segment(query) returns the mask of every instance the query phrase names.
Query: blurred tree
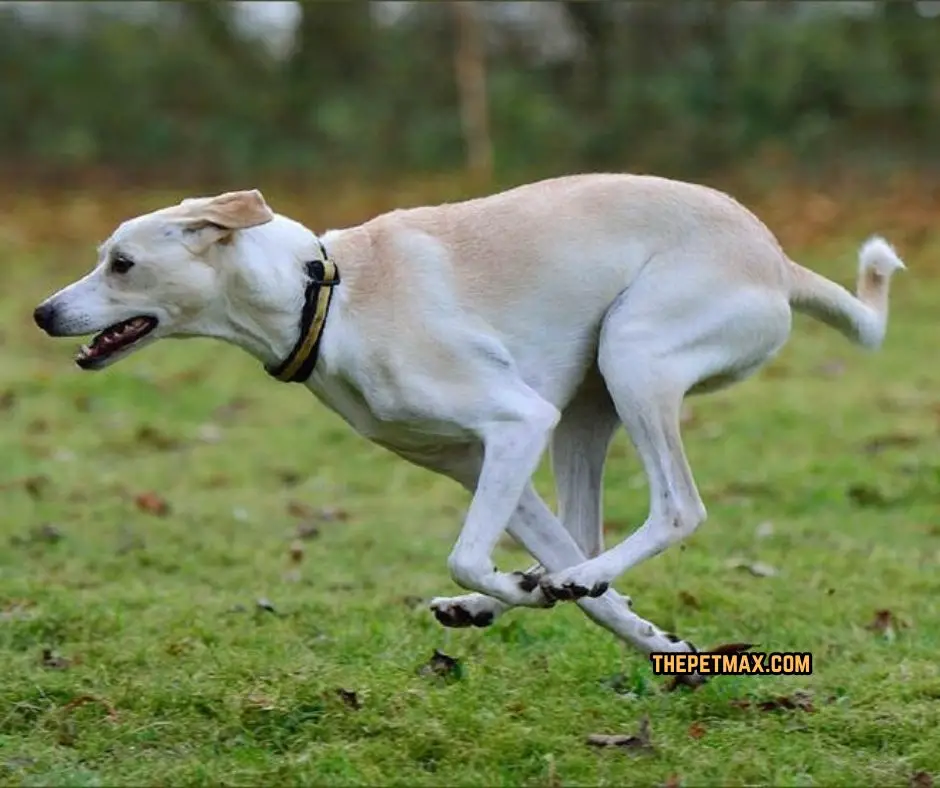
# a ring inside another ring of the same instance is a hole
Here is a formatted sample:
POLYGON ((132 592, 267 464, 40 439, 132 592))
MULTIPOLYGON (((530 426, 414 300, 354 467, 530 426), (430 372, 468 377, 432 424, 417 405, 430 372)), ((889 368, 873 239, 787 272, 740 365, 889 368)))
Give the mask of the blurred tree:
POLYGON ((611 68, 610 59, 610 45, 612 29, 612 14, 609 4, 587 0, 567 0, 564 4, 566 13, 585 45, 584 58, 580 60, 587 68, 576 69, 576 80, 585 108, 596 112, 602 110, 607 101, 611 68))
POLYGON ((475 177, 487 181, 492 177, 493 155, 489 124, 488 102, 486 84, 486 47, 485 34, 479 4, 464 0, 451 3, 457 31, 457 46, 455 52, 455 65, 464 138, 466 147, 468 168, 475 177))
POLYGON ((234 5, 224 0, 200 0, 196 2, 185 2, 178 4, 184 18, 192 27, 194 32, 208 48, 224 58, 231 65, 237 69, 241 77, 251 79, 256 67, 254 55, 255 49, 240 38, 234 18, 234 5))
POLYGON ((924 132, 924 125, 931 113, 931 79, 933 72, 931 61, 936 45, 936 22, 923 19, 918 12, 916 0, 881 0, 880 9, 885 32, 888 37, 903 80, 905 94, 902 101, 903 121, 913 125, 915 132, 924 132))
POLYGON ((293 50, 286 63, 284 90, 284 119, 296 132, 315 131, 316 125, 311 122, 318 101, 332 94, 354 92, 368 93, 373 68, 372 49, 373 24, 369 3, 362 0, 344 0, 340 2, 318 2, 314 0, 299 0, 300 16, 295 35, 293 50))

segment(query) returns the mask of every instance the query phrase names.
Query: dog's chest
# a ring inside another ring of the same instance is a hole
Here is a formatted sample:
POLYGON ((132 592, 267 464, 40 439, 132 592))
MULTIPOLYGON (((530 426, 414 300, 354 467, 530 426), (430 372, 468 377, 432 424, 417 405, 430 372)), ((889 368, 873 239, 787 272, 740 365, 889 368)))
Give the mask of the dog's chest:
POLYGON ((455 423, 402 412, 378 415, 357 388, 342 379, 319 380, 311 389, 319 400, 365 438, 392 451, 430 460, 439 453, 450 453, 450 447, 461 446, 475 442, 475 437, 455 423))

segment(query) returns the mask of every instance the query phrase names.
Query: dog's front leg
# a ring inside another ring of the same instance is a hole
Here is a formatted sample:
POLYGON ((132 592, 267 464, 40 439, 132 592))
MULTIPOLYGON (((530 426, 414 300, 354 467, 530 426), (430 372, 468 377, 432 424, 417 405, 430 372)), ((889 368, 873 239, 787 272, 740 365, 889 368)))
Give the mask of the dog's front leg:
POLYGON ((508 604, 541 607, 547 604, 541 591, 519 575, 495 571, 491 555, 519 504, 523 491, 537 467, 552 432, 560 416, 558 410, 532 392, 513 413, 512 418, 491 418, 477 431, 483 443, 483 459, 474 494, 461 532, 448 560, 448 565, 453 578, 461 587, 488 595, 508 604))

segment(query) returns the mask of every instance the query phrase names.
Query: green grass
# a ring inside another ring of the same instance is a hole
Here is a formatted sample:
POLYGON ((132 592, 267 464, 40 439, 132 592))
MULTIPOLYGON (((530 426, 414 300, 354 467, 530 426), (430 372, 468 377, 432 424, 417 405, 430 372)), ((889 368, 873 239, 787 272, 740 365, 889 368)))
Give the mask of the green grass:
MULTIPOLYGON (((799 318, 789 348, 758 377, 730 391, 693 401, 686 446, 711 517, 683 550, 673 549, 618 580, 641 614, 703 646, 733 641, 759 642, 761 650, 813 651, 816 671, 810 677, 720 678, 697 692, 665 693, 646 662, 566 604, 549 611, 514 611, 488 630, 445 631, 420 600, 455 591, 444 566, 468 498, 452 483, 407 465, 355 435, 299 387, 274 384, 246 354, 208 341, 166 342, 99 374, 80 373, 69 361, 75 342, 43 338, 29 320, 38 298, 75 277, 86 261, 11 245, 0 293, 0 501, 0 782, 27 785, 338 784, 463 785, 744 785, 906 785, 914 773, 940 773, 940 460, 940 367, 935 363, 939 281, 908 254, 909 272, 896 279, 891 329, 883 352, 870 356, 818 324, 799 318), (585 744, 590 733, 634 733, 644 714, 650 719, 653 753, 599 750, 585 744), (814 711, 760 711, 733 703, 799 692, 812 694, 814 711), (436 648, 460 660, 461 674, 448 680, 418 673, 436 648), (319 519, 319 534, 305 541, 299 564, 289 557, 297 526, 319 519), (728 564, 738 558, 770 564, 778 574, 759 578, 728 564), (141 510, 134 497, 152 491, 171 508, 165 516, 141 510), (890 610, 896 626, 887 634, 866 628, 880 608, 890 610), (361 708, 341 699, 338 689, 355 692, 361 708), (42 664, 44 648, 68 663, 42 664)), ((646 516, 645 481, 623 435, 613 448, 606 479, 608 542, 621 539, 646 516)), ((842 280, 851 279, 857 237, 835 240, 801 259, 842 280)), ((507 543, 497 557, 501 566, 524 568, 529 558, 507 543)), ((537 483, 550 496, 550 477, 543 467, 537 483)))

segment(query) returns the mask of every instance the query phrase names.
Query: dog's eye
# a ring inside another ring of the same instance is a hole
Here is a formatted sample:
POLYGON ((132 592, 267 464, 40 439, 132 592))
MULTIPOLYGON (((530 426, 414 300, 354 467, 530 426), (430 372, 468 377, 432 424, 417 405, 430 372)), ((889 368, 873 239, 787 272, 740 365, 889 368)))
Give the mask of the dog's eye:
POLYGON ((114 273, 121 274, 125 274, 134 266, 134 262, 129 258, 120 254, 114 258, 111 263, 111 269, 114 273))

